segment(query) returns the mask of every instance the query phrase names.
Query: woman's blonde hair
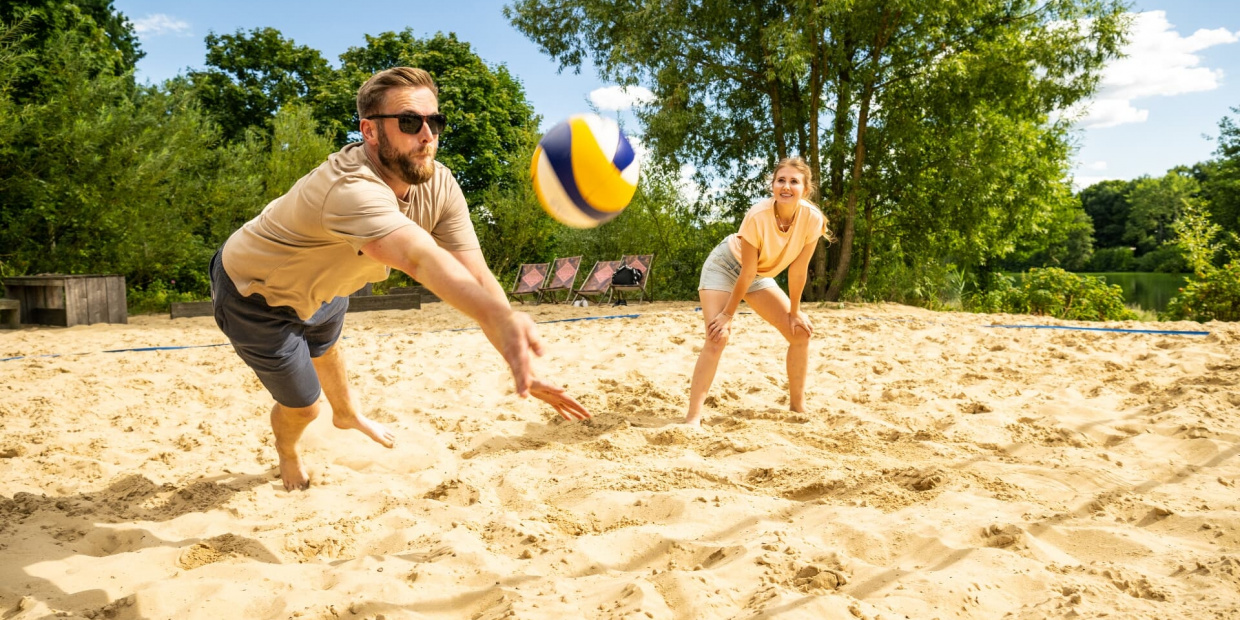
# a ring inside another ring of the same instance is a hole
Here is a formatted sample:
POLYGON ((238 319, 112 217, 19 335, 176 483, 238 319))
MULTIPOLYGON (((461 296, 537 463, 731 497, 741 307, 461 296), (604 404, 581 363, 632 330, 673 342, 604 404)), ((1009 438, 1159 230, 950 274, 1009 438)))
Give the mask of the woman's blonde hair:
POLYGON ((781 169, 787 167, 791 167, 803 175, 804 179, 805 191, 804 198, 813 204, 817 191, 817 186, 814 180, 812 171, 808 164, 800 157, 787 157, 778 162, 772 172, 771 177, 771 184, 774 184, 776 176, 781 169))

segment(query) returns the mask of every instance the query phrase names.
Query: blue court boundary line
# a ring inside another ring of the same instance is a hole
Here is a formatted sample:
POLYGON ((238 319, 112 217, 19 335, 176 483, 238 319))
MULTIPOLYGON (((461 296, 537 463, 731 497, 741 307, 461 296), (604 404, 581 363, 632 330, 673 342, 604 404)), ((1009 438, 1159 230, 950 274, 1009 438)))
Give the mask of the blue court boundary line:
MULTIPOLYGON (((172 346, 158 346, 105 350, 97 353, 115 353, 165 351, 202 348, 212 348, 226 346, 231 346, 229 342, 219 344, 172 346)), ((537 322, 535 324, 544 324, 594 320, 628 318, 639 318, 641 314, 630 314, 626 315, 616 315, 562 319, 537 322)), ((4 362, 25 359, 52 358, 66 356, 76 356, 87 355, 91 353, 72 353, 68 354, 49 354, 30 356, 19 356, 4 358, 0 358, 0 362, 4 362)), ((453 332, 479 330, 479 327, 468 327, 439 330, 412 332, 407 332, 404 334, 413 335, 432 333, 453 332)), ((389 337, 403 334, 378 334, 377 337, 389 337)), ((351 339, 347 335, 344 339, 351 339)))
POLYGON ((1184 331, 1162 330, 1125 329, 1121 328, 1103 328, 1045 325, 1009 325, 994 324, 982 326, 989 328, 1030 329, 1053 329, 1102 332, 1132 333, 1149 334, 1180 335, 1202 336, 1209 335, 1209 331, 1184 331))

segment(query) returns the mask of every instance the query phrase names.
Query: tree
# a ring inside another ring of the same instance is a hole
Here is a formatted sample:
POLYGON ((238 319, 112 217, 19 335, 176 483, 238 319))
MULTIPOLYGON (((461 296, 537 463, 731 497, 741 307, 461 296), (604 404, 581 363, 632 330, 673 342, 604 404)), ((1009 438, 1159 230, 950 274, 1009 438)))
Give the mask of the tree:
MULTIPOLYGON (((127 18, 114 8, 111 0, 0 0, 0 23, 14 24, 25 21, 21 30, 37 45, 36 53, 41 54, 43 47, 53 41, 57 33, 75 29, 82 34, 83 54, 99 54, 107 50, 111 61, 106 64, 113 74, 118 76, 132 70, 145 54, 141 51, 137 36, 127 18)), ((13 97, 19 101, 25 101, 34 95, 33 91, 40 83, 38 76, 39 66, 30 67, 36 74, 20 76, 13 97)))
POLYGON ((1159 178, 1144 177, 1137 180, 1128 195, 1131 208, 1125 227, 1124 240, 1136 247, 1138 256, 1152 251, 1175 238, 1172 224, 1177 221, 1187 208, 1197 206, 1200 184, 1181 169, 1174 170, 1159 178))
MULTIPOLYGON (((1094 92, 1103 63, 1118 54, 1124 32, 1123 5, 1111 0, 892 2, 873 0, 833 3, 811 1, 734 3, 720 1, 647 3, 636 0, 517 0, 504 14, 564 68, 580 68, 588 58, 605 78, 624 84, 649 84, 658 101, 638 114, 646 128, 645 140, 657 157, 694 163, 704 176, 722 178, 735 213, 755 197, 775 160, 791 153, 803 153, 816 173, 838 243, 833 247, 828 288, 826 255, 817 258, 812 288, 821 296, 836 298, 848 278, 859 213, 872 198, 899 194, 904 188, 871 182, 878 169, 870 157, 926 146, 927 131, 969 130, 977 116, 1004 117, 1025 128, 975 136, 982 144, 951 168, 957 172, 984 161, 981 153, 1023 131, 1027 139, 1052 111, 1066 109, 1094 92), (918 106, 900 99, 912 89, 931 89, 918 106), (904 127, 886 133, 882 152, 870 148, 880 128, 904 127)), ((967 204, 974 231, 1005 228, 986 220, 1031 221, 1028 208, 1010 218, 997 206, 980 199, 967 204)), ((1044 158, 1061 154, 1061 126, 1034 138, 1044 158)), ((1064 162, 1041 161, 1035 176, 1041 178, 1064 162)), ((1051 182, 1037 180, 1026 188, 1060 192, 1051 182)), ((933 217, 927 235, 946 229, 933 217)), ((971 180, 961 190, 979 187, 971 180)))
POLYGON ((1131 207, 1127 196, 1135 184, 1131 181, 1115 180, 1107 180, 1092 185, 1082 190, 1078 195, 1081 205, 1093 222, 1097 248, 1107 248, 1125 246, 1124 236, 1131 207))
POLYGON ((204 109, 211 113, 222 128, 227 140, 240 140, 248 128, 256 128, 267 133, 271 121, 282 105, 314 98, 322 86, 331 81, 333 71, 319 51, 285 39, 278 30, 268 27, 222 35, 211 33, 206 36, 206 70, 188 73, 204 109))
MULTIPOLYGON (((1219 124, 1218 147, 1215 152, 1215 158, 1196 167, 1195 176, 1201 184, 1201 197, 1207 203, 1211 219, 1226 231, 1232 234, 1228 238, 1233 250, 1240 251, 1235 235, 1240 235, 1240 126, 1231 117, 1224 117, 1219 124)), ((1240 107, 1231 109, 1235 113, 1240 115, 1240 107)))

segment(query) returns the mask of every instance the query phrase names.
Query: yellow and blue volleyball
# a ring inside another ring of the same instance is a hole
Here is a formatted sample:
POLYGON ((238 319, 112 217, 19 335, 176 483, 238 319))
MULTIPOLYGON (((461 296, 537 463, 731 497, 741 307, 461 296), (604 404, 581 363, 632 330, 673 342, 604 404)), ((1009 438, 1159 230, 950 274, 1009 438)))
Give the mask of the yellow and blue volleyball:
POLYGON ((638 183, 639 163, 632 146, 615 121, 591 114, 574 116, 556 125, 542 137, 532 159, 533 187, 541 205, 557 221, 574 228, 591 228, 615 218, 632 200, 638 183))

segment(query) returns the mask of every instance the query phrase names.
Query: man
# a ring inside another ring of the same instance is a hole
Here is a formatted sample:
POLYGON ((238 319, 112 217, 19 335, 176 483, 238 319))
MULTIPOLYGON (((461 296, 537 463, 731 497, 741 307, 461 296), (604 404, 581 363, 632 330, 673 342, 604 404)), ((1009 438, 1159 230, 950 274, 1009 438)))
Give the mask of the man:
POLYGON ((362 142, 346 145, 233 234, 210 262, 215 320, 276 401, 271 414, 281 478, 286 490, 307 489, 310 481, 296 447, 305 427, 320 413, 320 394, 330 402, 335 427, 359 431, 387 448, 394 446, 394 435, 384 426, 365 417, 349 385, 343 356, 335 344, 341 334, 349 293, 386 278, 390 267, 402 270, 475 321, 511 368, 518 396, 532 395, 546 402, 567 419, 585 419, 591 415, 561 388, 537 379, 531 367, 531 355, 543 354, 532 319, 511 309, 504 291, 487 268, 459 186, 448 169, 435 160, 439 135, 447 121, 438 111, 437 89, 428 72, 402 66, 376 73, 359 90, 357 99, 362 142))

